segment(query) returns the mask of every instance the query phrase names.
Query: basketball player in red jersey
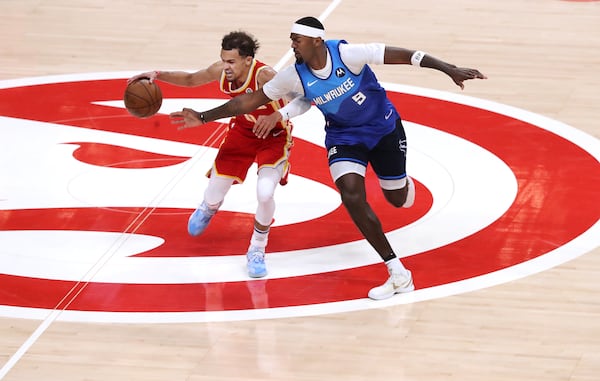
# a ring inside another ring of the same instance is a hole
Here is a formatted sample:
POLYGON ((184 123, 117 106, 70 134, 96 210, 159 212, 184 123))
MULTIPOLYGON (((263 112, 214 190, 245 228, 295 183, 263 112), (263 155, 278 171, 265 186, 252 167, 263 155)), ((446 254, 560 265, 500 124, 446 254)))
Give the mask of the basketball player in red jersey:
MULTIPOLYGON (((264 277, 267 273, 264 257, 270 226, 272 222, 275 209, 274 193, 278 182, 285 186, 289 169, 289 157, 292 144, 292 124, 288 121, 280 122, 266 139, 256 137, 252 129, 259 115, 268 115, 284 107, 287 102, 280 100, 267 103, 265 108, 234 117, 230 121, 227 134, 221 144, 209 176, 209 182, 204 194, 204 199, 188 220, 188 231, 190 235, 196 236, 202 233, 221 205, 232 184, 241 183, 245 180, 249 167, 256 161, 258 165, 257 196, 258 204, 255 215, 254 229, 247 254, 247 266, 249 277, 264 277)), ((214 63, 204 69, 191 73, 180 71, 153 71, 140 74, 129 79, 130 82, 138 78, 145 77, 152 81, 157 80, 180 86, 193 87, 203 85, 212 81, 219 81, 221 91, 233 97, 258 90, 276 74, 275 70, 254 58, 259 45, 258 41, 246 32, 234 31, 224 36, 222 40, 221 60, 214 63)))

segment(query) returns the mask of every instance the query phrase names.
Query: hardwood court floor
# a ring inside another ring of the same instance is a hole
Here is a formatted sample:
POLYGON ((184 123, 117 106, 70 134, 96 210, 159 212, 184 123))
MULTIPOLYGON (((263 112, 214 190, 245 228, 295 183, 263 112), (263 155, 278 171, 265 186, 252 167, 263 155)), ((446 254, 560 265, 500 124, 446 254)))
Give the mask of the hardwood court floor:
MULTIPOLYGON (((137 324, 76 322, 47 319, 28 319, 0 316, 0 366, 7 381, 44 380, 350 380, 487 380, 594 381, 600 379, 600 250, 596 247, 573 260, 533 275, 475 291, 417 302, 355 311, 299 317, 221 322, 137 324)), ((328 38, 344 38, 351 42, 379 42, 426 51, 452 63, 478 68, 490 78, 484 81, 468 82, 463 93, 440 73, 411 67, 379 66, 374 69, 380 80, 461 94, 523 109, 567 124, 598 139, 600 71, 600 2, 541 0, 479 1, 475 0, 435 1, 339 0, 325 20, 328 38)), ((0 3, 0 80, 61 74, 166 69, 198 69, 219 58, 219 41, 224 33, 241 28, 252 32, 261 42, 260 59, 274 65, 287 56, 290 23, 306 14, 318 16, 332 4, 328 1, 138 1, 128 2, 7 0, 0 3)), ((552 186, 558 189, 581 180, 567 175, 552 186)), ((12 249, 0 241, 0 256, 8 255, 12 249)), ((556 166, 567 159, 556 151, 556 166)), ((430 273, 445 272, 445 268, 430 268, 430 273)), ((0 178, 0 189, 9 185, 0 178)), ((3 162, 5 169, 13 163, 3 162)))

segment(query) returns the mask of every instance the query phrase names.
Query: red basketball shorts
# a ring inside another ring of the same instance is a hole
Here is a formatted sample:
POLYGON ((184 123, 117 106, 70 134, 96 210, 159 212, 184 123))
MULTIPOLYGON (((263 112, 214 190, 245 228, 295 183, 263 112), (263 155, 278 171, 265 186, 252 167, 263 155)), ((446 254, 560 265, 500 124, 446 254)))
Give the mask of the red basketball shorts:
POLYGON ((283 129, 279 129, 272 131, 268 138, 262 139, 257 138, 251 130, 238 125, 230 126, 227 133, 219 148, 213 167, 217 175, 234 179, 234 183, 242 183, 245 179, 249 168, 255 161, 258 165, 258 169, 265 167, 276 167, 284 162, 284 173, 281 182, 283 186, 287 181, 287 174, 289 170, 289 159, 293 143, 291 132, 283 129))

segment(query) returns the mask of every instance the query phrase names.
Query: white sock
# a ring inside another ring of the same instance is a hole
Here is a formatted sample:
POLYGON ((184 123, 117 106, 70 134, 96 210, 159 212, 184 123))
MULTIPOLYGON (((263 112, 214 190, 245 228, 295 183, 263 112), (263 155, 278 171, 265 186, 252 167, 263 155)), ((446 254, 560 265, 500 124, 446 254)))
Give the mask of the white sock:
POLYGON ((219 202, 215 204, 210 204, 205 201, 204 202, 206 206, 206 207, 211 214, 215 214, 221 206, 222 202, 219 202))
POLYGON ((406 268, 403 265, 400 260, 397 257, 392 259, 385 262, 386 266, 387 266, 390 273, 399 274, 406 274, 407 272, 406 268))
POLYGON ((258 248, 265 249, 267 245, 268 241, 268 237, 269 229, 265 231, 258 230, 255 225, 253 232, 250 242, 250 247, 256 247, 258 248))

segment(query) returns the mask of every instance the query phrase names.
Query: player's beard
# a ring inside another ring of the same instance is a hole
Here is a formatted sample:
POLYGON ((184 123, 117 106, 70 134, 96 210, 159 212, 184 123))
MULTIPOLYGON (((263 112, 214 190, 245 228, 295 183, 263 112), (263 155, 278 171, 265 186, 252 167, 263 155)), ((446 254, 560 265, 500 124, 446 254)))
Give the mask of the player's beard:
POLYGON ((296 63, 296 64, 300 64, 299 65, 304 63, 304 60, 302 56, 295 50, 294 51, 294 55, 296 63))

